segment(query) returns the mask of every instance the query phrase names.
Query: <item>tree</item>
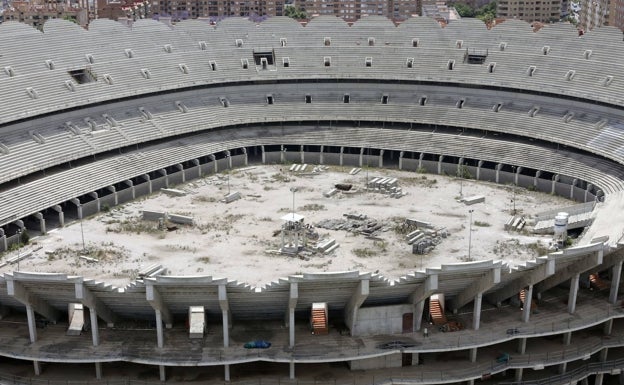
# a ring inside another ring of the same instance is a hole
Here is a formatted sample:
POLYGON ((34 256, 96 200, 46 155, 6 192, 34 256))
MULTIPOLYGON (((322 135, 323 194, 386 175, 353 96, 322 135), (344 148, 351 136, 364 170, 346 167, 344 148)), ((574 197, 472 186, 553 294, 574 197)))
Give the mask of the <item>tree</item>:
POLYGON ((458 13, 461 17, 474 17, 475 15, 475 11, 473 8, 466 4, 462 3, 456 3, 455 2, 454 7, 458 13))
POLYGON ((284 16, 290 17, 294 19, 307 19, 307 14, 305 10, 300 8, 297 8, 293 6, 290 6, 285 9, 284 16))

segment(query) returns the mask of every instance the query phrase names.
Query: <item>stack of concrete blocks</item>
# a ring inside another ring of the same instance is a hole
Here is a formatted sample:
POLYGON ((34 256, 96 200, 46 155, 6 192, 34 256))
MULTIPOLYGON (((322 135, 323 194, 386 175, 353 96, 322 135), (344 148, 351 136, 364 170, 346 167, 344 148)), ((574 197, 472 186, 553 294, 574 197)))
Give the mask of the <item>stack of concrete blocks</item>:
POLYGON ((138 272, 138 277, 141 279, 148 277, 153 277, 157 275, 162 275, 166 273, 166 268, 159 264, 153 264, 138 272))
POLYGON ((305 172, 308 166, 307 164, 292 164, 289 170, 291 172, 305 172))
POLYGON ((336 243, 335 239, 330 239, 328 240, 323 240, 317 243, 315 249, 320 252, 324 254, 329 254, 340 246, 336 243))
POLYGON ((180 215, 174 214, 168 214, 168 220, 174 223, 192 225, 194 222, 193 217, 180 215))
POLYGON ((159 221, 161 219, 166 219, 166 214, 165 212, 151 211, 147 210, 143 210, 142 212, 142 216, 143 220, 155 221, 159 221))
POLYGON ((406 240, 409 245, 412 245, 412 254, 426 254, 432 251, 442 240, 448 236, 447 230, 444 228, 435 229, 431 223, 412 219, 405 220, 408 224, 417 226, 417 229, 406 235, 406 240))
POLYGON ((522 216, 511 216, 507 222, 505 223, 504 228, 507 231, 521 231, 524 227, 526 224, 526 219, 522 216))
POLYGON ((376 177, 368 182, 367 189, 387 195, 393 198, 401 198, 407 194, 398 186, 398 179, 390 177, 376 177))
POLYGON ((186 194, 186 192, 182 190, 174 189, 163 188, 161 191, 170 196, 178 197, 185 196, 186 194))
POLYGON ((349 175, 355 175, 359 173, 363 169, 359 168, 354 168, 350 170, 349 175))
POLYGON ((199 339, 203 338, 205 329, 205 310, 203 306, 189 306, 189 338, 194 339, 199 339))

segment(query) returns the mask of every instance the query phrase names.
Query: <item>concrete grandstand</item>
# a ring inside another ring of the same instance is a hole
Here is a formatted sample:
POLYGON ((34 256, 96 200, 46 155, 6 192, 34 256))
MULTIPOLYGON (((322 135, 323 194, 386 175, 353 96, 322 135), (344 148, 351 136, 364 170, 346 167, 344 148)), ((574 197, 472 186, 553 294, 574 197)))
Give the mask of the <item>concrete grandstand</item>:
POLYGON ((42 232, 183 181, 248 163, 278 163, 284 159, 284 146, 300 148, 302 162, 362 167, 364 154, 378 166, 453 175, 464 166, 479 180, 516 184, 583 202, 597 202, 592 225, 584 231, 577 245, 513 267, 495 260, 444 265, 409 273, 395 282, 370 272, 303 273, 279 279, 259 289, 225 278, 154 275, 120 288, 85 277, 15 271, 0 276, 0 314, 22 322, 0 323, 0 356, 33 362, 32 376, 40 374, 43 363, 91 364, 98 380, 106 381, 106 364, 128 362, 153 368, 163 382, 176 367, 200 367, 220 370, 221 380, 230 381, 230 371, 258 362, 275 362, 286 382, 297 382, 297 372, 328 363, 346 362, 352 370, 381 370, 361 383, 567 383, 618 378, 624 366, 624 316, 619 288, 624 257, 621 241, 624 231, 624 83, 622 79, 624 53, 621 31, 606 27, 579 37, 572 25, 553 24, 534 32, 528 23, 509 20, 488 31, 480 21, 462 20, 442 28, 428 18, 413 18, 397 27, 387 19, 369 16, 350 26, 334 17, 318 17, 304 27, 291 19, 275 17, 258 25, 242 19, 227 19, 213 26, 200 21, 185 21, 173 27, 143 19, 129 27, 107 20, 95 20, 86 31, 67 21, 49 20, 41 31, 11 22, 0 25, 2 103, 0 107, 0 249, 4 251, 19 243, 24 229, 42 232), (273 326, 272 349, 245 350, 240 343, 247 335, 232 336, 233 327, 261 322, 273 326), (466 330, 429 336, 431 315, 438 307, 449 316, 459 312, 470 320, 466 330), (314 303, 325 303, 330 316, 344 321, 323 336, 311 336, 307 321, 314 303), (189 338, 187 328, 177 328, 195 307, 203 307, 212 332, 201 339, 189 338), (89 333, 68 336, 73 315, 92 325, 89 333))

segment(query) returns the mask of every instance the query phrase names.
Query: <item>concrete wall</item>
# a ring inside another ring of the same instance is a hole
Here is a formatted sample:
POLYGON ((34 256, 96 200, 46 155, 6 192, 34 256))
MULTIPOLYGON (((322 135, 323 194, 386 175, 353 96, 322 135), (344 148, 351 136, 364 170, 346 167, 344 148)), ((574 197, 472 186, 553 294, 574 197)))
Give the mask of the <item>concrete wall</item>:
POLYGON ((132 200, 132 190, 131 188, 128 188, 118 191, 118 202, 119 204, 127 202, 132 200))
POLYGON ((392 306, 366 307, 358 310, 357 320, 352 331, 352 336, 361 336, 383 334, 391 334, 402 333, 403 314, 413 312, 412 305, 394 305, 392 306))
POLYGON ((168 175, 169 186, 183 183, 183 173, 182 171, 178 171, 168 175))
POLYGON ((343 165, 347 166, 358 167, 359 167, 359 155, 355 154, 343 154, 343 165))
POLYGON ((152 190, 155 191, 166 187, 166 178, 163 176, 153 179, 152 180, 152 190))
POLYGON ((324 164, 331 165, 339 165, 340 161, 340 154, 336 153, 325 153, 324 156, 324 164))
POLYGON ((419 161, 418 159, 404 158, 402 162, 402 169, 406 171, 416 171, 418 167, 418 163, 419 161))
POLYGON ((304 152, 304 157, 305 163, 309 164, 313 164, 317 165, 320 164, 320 153, 316 152, 304 152))
MULTIPOLYGON (((496 171, 491 169, 481 168, 480 172, 480 176, 479 180, 483 181, 487 181, 494 182, 496 179, 496 171)), ((475 173, 475 179, 476 177, 476 171, 475 173)))
POLYGON ((401 353, 397 353, 378 357, 365 359, 349 361, 349 366, 351 370, 367 370, 389 368, 394 368, 402 366, 402 357, 401 353))
POLYGON ((185 173, 185 177, 187 181, 190 180, 201 177, 200 176, 199 174, 200 172, 200 167, 198 166, 194 166, 184 170, 185 173))
POLYGON ((82 204, 82 212, 83 218, 97 213, 98 211, 98 202, 95 200, 88 202, 82 204))
POLYGON ((144 182, 134 186, 135 188, 135 193, 136 197, 147 195, 149 194, 149 184, 148 182, 144 182))

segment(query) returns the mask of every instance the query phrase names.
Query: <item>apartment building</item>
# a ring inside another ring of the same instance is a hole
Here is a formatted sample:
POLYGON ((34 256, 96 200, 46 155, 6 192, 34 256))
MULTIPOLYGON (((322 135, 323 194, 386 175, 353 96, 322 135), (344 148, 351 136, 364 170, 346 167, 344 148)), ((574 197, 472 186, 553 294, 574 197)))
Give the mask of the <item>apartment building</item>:
POLYGON ((499 0, 497 4, 497 18, 507 18, 523 20, 530 22, 536 21, 545 22, 557 21, 560 20, 562 13, 562 0, 532 0, 528 1, 522 0, 499 0))

